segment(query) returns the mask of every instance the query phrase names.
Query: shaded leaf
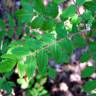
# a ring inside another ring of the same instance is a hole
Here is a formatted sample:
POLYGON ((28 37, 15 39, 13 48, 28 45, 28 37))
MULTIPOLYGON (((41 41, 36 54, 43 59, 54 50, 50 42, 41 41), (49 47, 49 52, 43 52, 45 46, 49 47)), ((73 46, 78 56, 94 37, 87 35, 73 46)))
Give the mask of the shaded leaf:
POLYGON ((76 35, 72 37, 74 38, 72 40, 74 47, 78 48, 79 46, 80 48, 86 46, 86 42, 84 38, 80 35, 76 35))
POLYGON ((79 6, 83 5, 84 4, 86 0, 76 0, 76 4, 79 6))
POLYGON ((48 3, 48 4, 45 8, 45 12, 43 13, 47 16, 49 16, 55 18, 58 14, 58 8, 57 3, 56 5, 53 1, 52 3, 48 3), (47 10, 47 11, 46 12, 46 10, 47 10))
POLYGON ((63 51, 64 49, 66 53, 70 55, 73 51, 73 45, 72 41, 66 38, 60 42, 60 44, 63 49, 63 51))
POLYGON ((63 56, 61 46, 59 44, 55 44, 53 45, 49 48, 49 49, 52 56, 56 61, 57 63, 61 63, 62 61, 62 54, 63 56))
POLYGON ((55 21, 52 19, 46 19, 44 22, 44 23, 41 29, 44 30, 52 30, 55 26, 55 21))
POLYGON ((47 70, 48 60, 48 56, 45 50, 40 51, 37 55, 37 60, 38 70, 41 75, 44 76, 47 74, 47 70))
POLYGON ((19 47, 21 46, 14 48, 12 51, 12 53, 19 56, 23 56, 29 54, 30 50, 24 47, 19 47))
POLYGON ((58 23, 56 26, 56 28, 57 38, 65 38, 63 37, 67 36, 67 31, 63 23, 58 23))
POLYGON ((91 12, 95 12, 96 8, 96 1, 92 0, 93 1, 89 1, 84 4, 85 8, 88 8, 86 9, 93 11, 91 12))
POLYGON ((18 9, 20 10, 17 10, 15 14, 16 14, 16 16, 19 21, 19 22, 23 23, 31 21, 31 20, 34 15, 32 14, 34 13, 24 9, 18 9))
POLYGON ((31 26, 33 28, 41 28, 43 26, 45 19, 43 16, 39 16, 37 17, 32 21, 31 26))
POLYGON ((48 76, 53 79, 55 79, 57 72, 56 74, 56 70, 50 67, 48 67, 48 76))
POLYGON ((7 81, 8 82, 4 82, 3 85, 3 89, 7 91, 9 95, 10 94, 12 93, 12 90, 15 85, 13 82, 7 81))

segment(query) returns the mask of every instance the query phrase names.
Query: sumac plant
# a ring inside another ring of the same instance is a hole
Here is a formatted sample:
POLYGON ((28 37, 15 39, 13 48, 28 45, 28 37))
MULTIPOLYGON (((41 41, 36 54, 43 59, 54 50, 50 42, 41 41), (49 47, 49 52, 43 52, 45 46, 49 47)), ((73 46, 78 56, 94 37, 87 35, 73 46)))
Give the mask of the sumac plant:
MULTIPOLYGON (((46 96, 47 96, 47 92, 44 88, 43 85, 46 81, 47 77, 49 77, 53 79, 55 78, 56 72, 53 68, 50 67, 48 63, 50 60, 54 60, 57 64, 71 63, 71 56, 76 48, 83 48, 87 46, 87 51, 82 53, 82 55, 79 59, 79 62, 84 63, 82 62, 87 62, 90 58, 94 60, 94 61, 96 65, 96 1, 94 0, 40 0, 20 0, 22 1, 16 0, 15 2, 11 0, 0 0, 1 3, 0 10, 0 43, 0 89, 6 90, 9 94, 11 94, 13 89, 16 86, 12 80, 10 80, 11 77, 13 73, 18 74, 18 77, 16 83, 20 84, 22 89, 27 90, 29 95, 26 96, 42 96, 46 94, 46 96), (9 3, 5 3, 6 1, 10 1, 9 3), (36 84, 34 85, 35 80, 36 84)), ((96 80, 90 80, 84 84, 84 90, 93 96, 95 96, 96 95, 93 91, 96 87, 96 80)), ((85 69, 82 73, 82 78, 86 78, 93 74, 96 70, 94 65, 85 69)))

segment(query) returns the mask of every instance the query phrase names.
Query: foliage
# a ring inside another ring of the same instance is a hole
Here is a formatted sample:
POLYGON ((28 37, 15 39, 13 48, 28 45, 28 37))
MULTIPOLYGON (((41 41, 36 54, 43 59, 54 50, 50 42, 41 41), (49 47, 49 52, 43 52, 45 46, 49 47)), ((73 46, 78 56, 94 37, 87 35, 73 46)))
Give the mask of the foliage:
MULTIPOLYGON (((59 12, 58 7, 63 1, 64 0, 54 0, 50 2, 46 6, 43 4, 43 0, 21 0, 22 7, 21 9, 15 10, 13 14, 7 13, 8 24, 9 28, 6 28, 6 22, 2 19, 0 19, 0 73, 4 75, 3 76, 4 79, 0 79, 0 88, 7 90, 9 94, 13 86, 16 86, 10 81, 6 81, 6 78, 8 78, 11 76, 6 77, 6 74, 10 74, 10 72, 14 72, 16 69, 19 76, 19 77, 17 81, 21 86, 22 89, 26 89, 28 88, 30 89, 30 83, 32 83, 32 79, 36 76, 36 79, 40 74, 41 78, 36 83, 34 88, 27 91, 31 91, 27 93, 29 93, 33 96, 38 96, 38 92, 41 92, 40 96, 44 96, 42 94, 47 94, 46 90, 42 87, 44 83, 40 85, 39 83, 42 82, 42 78, 46 78, 48 76, 53 78, 54 79, 56 75, 56 73, 48 64, 49 59, 53 59, 59 64, 66 63, 70 63, 70 58, 75 48, 81 48, 85 46, 88 46, 88 52, 84 53, 81 58, 81 62, 85 62, 89 59, 92 58, 96 63, 96 40, 90 40, 93 39, 96 35, 96 30, 95 26, 96 20, 95 12, 96 6, 95 7, 96 3, 94 0, 76 0, 76 3, 69 5, 66 9, 62 9, 62 14, 58 15, 59 12), (78 9, 80 6, 84 6, 86 10, 85 10, 83 14, 78 14, 78 9), (84 26, 87 26, 91 29, 89 30, 84 26), (39 85, 40 89, 37 89, 39 85), (1 85, 4 84, 3 86, 1 85)), ((92 90, 96 88, 96 82, 95 80, 93 81, 88 81, 84 86, 84 90, 87 92, 91 93, 92 90)), ((91 67, 87 67, 81 74, 83 78, 89 77, 92 73, 94 73, 95 68, 91 67)))

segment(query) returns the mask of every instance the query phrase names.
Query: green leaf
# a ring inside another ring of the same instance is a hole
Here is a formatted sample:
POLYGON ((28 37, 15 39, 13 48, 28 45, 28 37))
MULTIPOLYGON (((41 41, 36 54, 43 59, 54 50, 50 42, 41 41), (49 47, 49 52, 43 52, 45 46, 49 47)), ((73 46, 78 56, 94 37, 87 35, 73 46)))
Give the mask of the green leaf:
POLYGON ((72 16, 71 20, 72 24, 76 25, 80 23, 80 20, 77 14, 73 15, 75 16, 72 16))
POLYGON ((2 89, 3 85, 3 84, 5 81, 5 79, 4 78, 0 78, 0 89, 2 89))
POLYGON ((26 73, 28 77, 28 79, 31 79, 33 75, 35 72, 36 66, 37 66, 36 62, 36 58, 32 56, 27 56, 26 59, 25 63, 26 65, 26 73))
POLYGON ((10 59, 6 59, 1 62, 0 63, 0 72, 2 73, 3 72, 7 72, 11 71, 14 67, 16 63, 16 60, 10 59))
POLYGON ((56 44, 52 45, 50 48, 49 46, 50 53, 51 53, 53 58, 55 59, 57 63, 61 63, 62 61, 62 55, 63 57, 61 46, 59 44, 56 44))
POLYGON ((74 38, 72 40, 74 47, 76 47, 77 48, 86 46, 86 42, 84 38, 80 35, 76 35, 72 37, 74 38))
POLYGON ((70 55, 73 51, 73 45, 72 41, 66 38, 60 42, 60 44, 63 49, 63 51, 64 49, 66 53, 70 55))
POLYGON ((47 92, 46 90, 41 87, 43 89, 39 91, 38 89, 39 92, 37 93, 41 96, 45 96, 44 95, 46 96, 47 92), (39 93, 40 91, 40 95, 39 93))
POLYGON ((90 92, 95 89, 96 89, 96 80, 91 80, 87 82, 86 82, 84 86, 83 87, 84 91, 86 92, 90 92))
POLYGON ((30 50, 34 51, 40 48, 41 48, 42 44, 41 42, 35 39, 31 38, 32 39, 26 39, 25 44, 24 43, 25 48, 29 49, 30 50), (31 45, 31 46, 30 47, 30 45, 31 45))
POLYGON ((96 52, 92 54, 93 56, 92 57, 95 62, 96 62, 96 52))
POLYGON ((41 75, 41 76, 45 76, 47 74, 47 70, 48 60, 48 56, 45 50, 40 51, 37 55, 37 60, 38 70, 41 75))
POLYGON ((12 37, 14 33, 14 28, 12 26, 8 32, 8 37, 12 38, 12 37))
POLYGON ((81 15, 82 21, 85 20, 83 21, 93 20, 92 12, 88 10, 87 10, 81 15))
POLYGON ((31 12, 25 9, 20 9, 15 12, 17 13, 15 13, 17 18, 19 22, 23 23, 28 22, 30 22, 33 16, 33 12, 31 12))
POLYGON ((87 67, 82 71, 81 76, 84 78, 90 77, 95 71, 95 68, 93 66, 89 66, 87 67))
POLYGON ((90 96, 96 96, 96 94, 90 94, 90 96))
POLYGON ((89 51, 93 53, 96 52, 96 42, 90 42, 89 45, 89 51))
POLYGON ((22 23, 18 23, 18 27, 16 31, 16 35, 18 35, 18 37, 23 34, 22 30, 23 32, 23 26, 22 28, 23 24, 22 23))
POLYGON ((43 2, 43 0, 32 0, 32 5, 35 10, 40 13, 43 13, 45 9, 43 2))
POLYGON ((44 23, 41 29, 44 30, 51 30, 55 27, 55 23, 54 19, 46 19, 44 22, 44 23))
POLYGON ((92 29, 93 33, 92 31, 91 34, 92 36, 96 36, 96 26, 95 28, 96 24, 96 19, 94 19, 94 21, 92 23, 92 29))
POLYGON ((45 19, 43 16, 39 16, 37 17, 32 21, 31 26, 33 29, 36 28, 41 28, 43 26, 45 19))
POLYGON ((17 60, 18 57, 16 55, 12 54, 3 54, 1 57, 5 59, 10 59, 17 60))
POLYGON ((15 22, 14 18, 10 15, 8 15, 9 24, 11 27, 15 27, 15 22))
POLYGON ((8 32, 8 36, 11 37, 13 36, 14 32, 15 25, 15 21, 13 17, 9 15, 8 16, 9 24, 10 28, 8 32))
POLYGON ((63 58, 62 62, 67 63, 69 63, 70 59, 71 54, 70 56, 64 49, 62 52, 63 55, 62 60, 63 58))
POLYGON ((4 83, 3 84, 3 88, 2 89, 6 90, 8 93, 9 94, 13 93, 12 92, 12 90, 15 85, 13 82, 8 81, 4 83))
POLYGON ((56 30, 58 40, 59 39, 67 36, 67 31, 64 25, 64 23, 58 23, 56 26, 56 30))
POLYGON ((79 6, 83 5, 84 4, 86 0, 76 0, 76 4, 79 6))
POLYGON ((6 26, 3 20, 0 19, 0 28, 3 30, 5 30, 6 26))
POLYGON ((5 34, 6 26, 3 20, 0 19, 0 43, 3 38, 5 34))
POLYGON ((29 12, 33 12, 32 2, 28 1, 29 0, 25 1, 26 0, 23 1, 21 0, 21 4, 24 10, 27 10, 29 12))
POLYGON ((30 50, 24 47, 21 47, 19 46, 15 48, 12 50, 12 53, 20 57, 21 56, 28 55, 30 52, 30 50))
POLYGON ((54 41, 55 39, 52 34, 43 34, 40 39, 42 42, 43 43, 45 43, 42 45, 46 46, 50 43, 54 41))
POLYGON ((9 48, 13 48, 12 49, 17 47, 23 44, 24 43, 20 40, 16 40, 12 41, 9 45, 9 48))
POLYGON ((80 57, 80 61, 83 62, 87 62, 90 58, 91 57, 89 53, 90 52, 87 52, 83 53, 84 54, 80 57))
POLYGON ((57 3, 56 5, 53 1, 52 3, 48 3, 48 4, 45 8, 45 12, 43 13, 47 16, 49 16, 55 18, 58 14, 58 8, 57 3), (47 11, 46 12, 46 10, 47 10, 47 11))
MULTIPOLYGON (((91 27, 93 23, 94 17, 93 18, 93 13, 89 10, 87 10, 80 16, 81 22, 83 22, 87 23, 88 26, 91 27)), ((94 24, 94 26, 95 26, 95 25, 94 24)), ((88 34, 88 33, 87 32, 87 34, 88 34)))
POLYGON ((53 79, 55 79, 57 72, 56 74, 56 70, 50 67, 48 67, 48 76, 53 79))
POLYGON ((65 1, 63 0, 54 0, 53 2, 57 4, 59 4, 65 1))
POLYGON ((22 77, 24 76, 26 71, 26 67, 23 60, 19 60, 17 66, 18 74, 20 78, 24 78, 22 77))
POLYGON ((96 2, 93 0, 90 1, 90 0, 84 4, 84 7, 93 12, 95 12, 96 10, 96 2))
POLYGON ((63 20, 69 17, 72 17, 76 12, 76 6, 75 5, 71 5, 66 9, 65 9, 61 15, 61 19, 63 19, 63 20))
POLYGON ((71 33, 78 33, 79 31, 77 25, 73 24, 72 28, 71 33))

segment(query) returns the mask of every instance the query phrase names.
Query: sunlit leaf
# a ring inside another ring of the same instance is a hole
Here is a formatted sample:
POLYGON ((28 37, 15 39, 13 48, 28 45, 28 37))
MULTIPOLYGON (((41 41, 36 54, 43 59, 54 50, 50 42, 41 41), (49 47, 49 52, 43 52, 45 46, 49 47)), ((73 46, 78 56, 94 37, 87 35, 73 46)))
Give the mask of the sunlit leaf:
POLYGON ((96 89, 96 80, 91 80, 87 82, 86 82, 84 86, 83 87, 84 91, 86 92, 90 92, 95 89, 96 89))
POLYGON ((16 63, 16 60, 8 59, 6 59, 1 62, 0 63, 0 72, 7 72, 11 71, 14 67, 16 63))
POLYGON ((57 74, 55 69, 51 68, 52 67, 48 67, 48 76, 53 79, 57 78, 56 77, 56 73, 57 74))
POLYGON ((29 79, 34 75, 36 67, 37 67, 36 60, 36 58, 32 56, 27 56, 26 59, 25 63, 26 69, 26 73, 29 79))
POLYGON ((61 15, 61 19, 65 19, 72 16, 76 13, 76 7, 77 6, 71 5, 66 9, 65 9, 61 15))
POLYGON ((80 61, 83 62, 87 62, 90 58, 90 53, 89 52, 85 52, 85 54, 84 52, 80 58, 80 61))
POLYGON ((17 68, 19 77, 22 78, 23 78, 24 74, 25 76, 26 71, 26 67, 23 60, 19 60, 21 61, 18 61, 17 68))
POLYGON ((82 71, 81 76, 84 78, 90 77, 95 71, 95 68, 93 66, 89 66, 87 67, 82 71))

